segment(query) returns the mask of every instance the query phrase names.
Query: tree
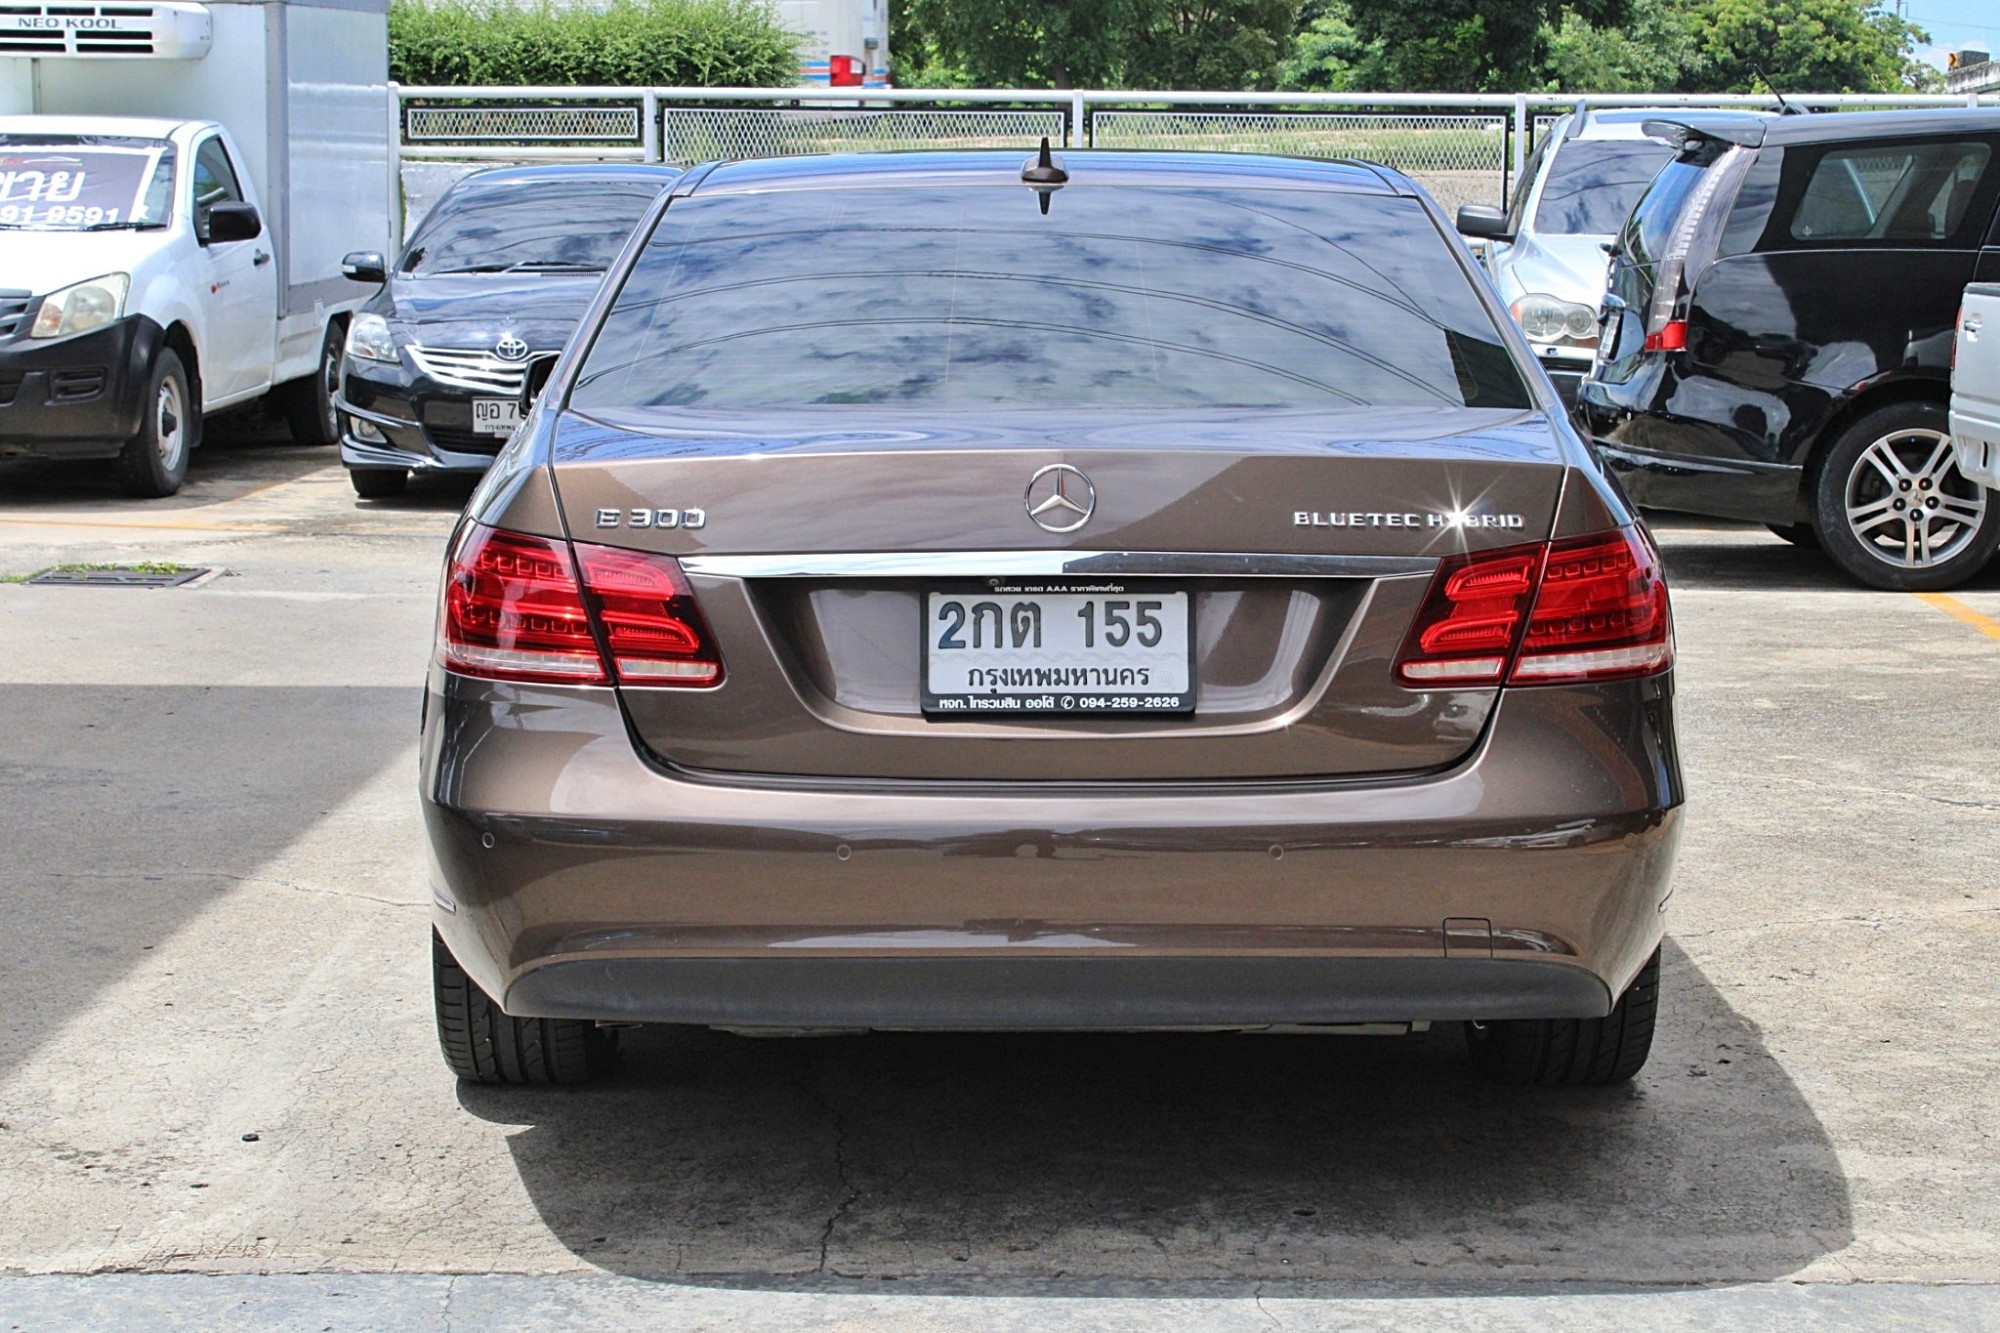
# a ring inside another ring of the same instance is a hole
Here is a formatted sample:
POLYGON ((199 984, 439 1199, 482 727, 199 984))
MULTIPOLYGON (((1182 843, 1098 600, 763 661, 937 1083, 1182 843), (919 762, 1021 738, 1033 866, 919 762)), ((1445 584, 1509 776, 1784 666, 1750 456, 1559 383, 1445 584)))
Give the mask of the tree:
POLYGON ((1301 14, 1301 29, 1294 40, 1290 57, 1280 66, 1279 87, 1289 90, 1332 92, 1370 90, 1380 68, 1380 45, 1362 40, 1352 24, 1344 0, 1309 0, 1301 14))
POLYGON ((1550 29, 1572 15, 1597 28, 1625 22, 1631 0, 1347 0, 1348 17, 1359 40, 1379 46, 1381 79, 1387 89, 1456 92, 1529 89, 1538 86, 1550 29))
POLYGON ((1544 89, 1553 92, 1610 92, 1670 90, 1679 87, 1682 73, 1693 57, 1693 38, 1679 12, 1663 0, 1631 0, 1629 19, 1621 26, 1599 28, 1574 13, 1567 14, 1546 34, 1547 62, 1544 89))
POLYGON ((1910 57, 1913 46, 1930 41, 1923 30, 1870 0, 1695 0, 1681 12, 1693 46, 1678 86, 1690 92, 1764 92, 1757 70, 1760 66, 1781 91, 1846 92, 1890 92, 1930 86, 1921 66, 1910 57))
POLYGON ((1231 90, 1272 86, 1296 25, 1299 0, 905 0, 891 45, 916 40, 927 70, 960 71, 971 84, 994 87, 1158 87, 1231 90))

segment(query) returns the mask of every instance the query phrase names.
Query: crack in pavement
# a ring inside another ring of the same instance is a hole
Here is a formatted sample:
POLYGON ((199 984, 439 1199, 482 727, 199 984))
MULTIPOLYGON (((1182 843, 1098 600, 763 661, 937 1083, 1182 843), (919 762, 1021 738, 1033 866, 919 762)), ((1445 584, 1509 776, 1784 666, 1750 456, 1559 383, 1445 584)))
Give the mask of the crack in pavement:
POLYGON ((826 1218, 819 1237, 816 1275, 826 1275, 831 1238, 835 1229, 862 1195, 850 1177, 847 1156, 848 1130, 845 1116, 835 1108, 823 1088, 824 1078, 823 1063, 816 1050, 808 1053, 804 1089, 811 1100, 832 1121, 834 1132, 834 1163, 837 1177, 844 1191, 844 1197, 826 1218))

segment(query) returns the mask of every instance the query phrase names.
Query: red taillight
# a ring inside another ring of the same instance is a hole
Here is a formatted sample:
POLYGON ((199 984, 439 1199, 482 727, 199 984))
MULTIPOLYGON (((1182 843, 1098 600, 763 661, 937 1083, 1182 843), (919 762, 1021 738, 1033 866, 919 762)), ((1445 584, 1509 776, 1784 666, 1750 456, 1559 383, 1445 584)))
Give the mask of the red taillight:
POLYGON ((677 563, 668 557, 580 544, 575 547, 584 575, 580 585, 565 542, 468 523, 448 568, 438 634, 438 661, 454 672, 493 679, 572 684, 611 683, 590 620, 593 608, 613 656, 618 683, 632 685, 708 686, 721 680, 722 666, 677 563), (594 607, 586 608, 585 588, 594 607))
POLYGON ((1570 683, 1650 675, 1671 666, 1672 646, 1666 593, 1657 554, 1635 528, 1617 532, 1450 557, 1441 566, 1396 663, 1397 679, 1410 686, 1570 683))
POLYGON ((1643 343, 1643 350, 1648 352, 1685 350, 1687 343, 1687 323, 1683 320, 1672 320, 1667 323, 1657 332, 1648 334, 1643 343))
POLYGON ((1525 638, 1509 679, 1511 683, 1555 683, 1643 676, 1663 671, 1672 664, 1673 647, 1668 596, 1659 558, 1648 539, 1635 527, 1552 544, 1525 638))
POLYGON ((1529 608, 1545 554, 1545 546, 1538 544, 1447 558, 1441 566, 1399 660, 1398 677, 1412 685, 1497 683, 1503 678, 1529 608))
POLYGON ((621 684, 631 685, 712 686, 720 681, 723 667, 695 603, 693 592, 677 562, 669 557, 579 543, 575 550, 621 684))
POLYGON ((467 524, 448 568, 438 633, 439 662, 457 673, 495 679, 592 684, 608 683, 567 551, 561 542, 467 524))
POLYGON ((831 55, 829 59, 829 85, 834 86, 861 86, 864 82, 864 66, 861 58, 849 55, 831 55))

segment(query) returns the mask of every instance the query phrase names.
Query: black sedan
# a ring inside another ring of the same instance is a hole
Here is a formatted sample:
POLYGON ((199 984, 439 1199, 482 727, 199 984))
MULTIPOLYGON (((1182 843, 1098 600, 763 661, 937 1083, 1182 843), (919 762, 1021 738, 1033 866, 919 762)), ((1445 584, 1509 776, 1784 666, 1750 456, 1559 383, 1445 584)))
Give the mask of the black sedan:
POLYGON ((511 168, 477 173, 459 182, 431 209, 390 273, 380 254, 350 254, 345 268, 350 278, 384 284, 350 322, 341 374, 342 459, 359 496, 376 499, 400 493, 412 471, 482 473, 521 419, 532 366, 559 353, 637 221, 680 173, 670 167, 591 165, 511 168))

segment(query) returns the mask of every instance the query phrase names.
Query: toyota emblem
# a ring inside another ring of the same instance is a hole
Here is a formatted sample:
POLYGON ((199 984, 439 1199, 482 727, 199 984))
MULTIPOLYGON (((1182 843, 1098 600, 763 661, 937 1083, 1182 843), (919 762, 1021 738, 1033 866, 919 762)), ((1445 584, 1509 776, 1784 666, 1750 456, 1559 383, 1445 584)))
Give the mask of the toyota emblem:
POLYGON ((1028 514, 1037 525, 1052 533, 1069 533, 1081 528, 1091 517, 1096 503, 1095 487, 1083 472, 1068 464, 1053 464, 1042 468, 1032 475, 1023 500, 1028 514))
POLYGON ((514 335, 510 334, 501 336, 494 348, 495 354, 502 360, 516 362, 525 360, 530 355, 530 348, 526 342, 514 335))

